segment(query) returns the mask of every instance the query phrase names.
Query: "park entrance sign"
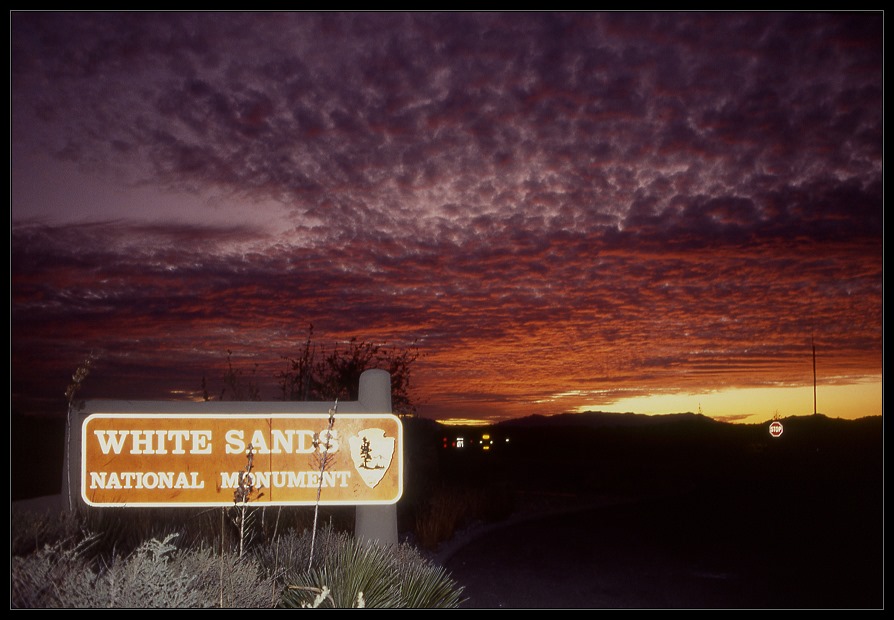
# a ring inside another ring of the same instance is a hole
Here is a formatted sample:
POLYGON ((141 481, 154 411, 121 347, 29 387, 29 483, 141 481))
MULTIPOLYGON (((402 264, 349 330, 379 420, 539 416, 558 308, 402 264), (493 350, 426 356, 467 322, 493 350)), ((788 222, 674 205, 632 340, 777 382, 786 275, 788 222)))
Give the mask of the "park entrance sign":
POLYGON ((226 506, 244 502, 253 505, 353 505, 397 503, 403 491, 402 425, 394 414, 294 413, 279 413, 274 410, 269 413, 238 414, 140 413, 98 413, 87 416, 82 426, 81 492, 83 501, 92 506, 226 506))
POLYGON ((355 504, 355 538, 389 544, 398 543, 396 506, 403 489, 403 434, 401 421, 392 414, 390 374, 383 369, 369 369, 360 374, 357 401, 321 402, 254 402, 219 401, 197 402, 88 400, 69 409, 62 477, 63 500, 69 511, 84 508, 151 506, 316 505, 318 497, 321 505, 355 504))

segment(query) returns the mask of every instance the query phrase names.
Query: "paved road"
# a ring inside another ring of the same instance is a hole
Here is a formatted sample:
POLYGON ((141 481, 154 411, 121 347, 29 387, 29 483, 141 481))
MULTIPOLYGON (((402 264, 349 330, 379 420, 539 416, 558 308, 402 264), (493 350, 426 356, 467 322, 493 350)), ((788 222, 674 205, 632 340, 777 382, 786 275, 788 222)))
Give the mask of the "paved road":
POLYGON ((465 589, 467 608, 807 609, 883 609, 882 512, 869 524, 866 509, 829 506, 824 496, 737 491, 606 506, 500 527, 467 543, 444 561, 444 565, 465 589))

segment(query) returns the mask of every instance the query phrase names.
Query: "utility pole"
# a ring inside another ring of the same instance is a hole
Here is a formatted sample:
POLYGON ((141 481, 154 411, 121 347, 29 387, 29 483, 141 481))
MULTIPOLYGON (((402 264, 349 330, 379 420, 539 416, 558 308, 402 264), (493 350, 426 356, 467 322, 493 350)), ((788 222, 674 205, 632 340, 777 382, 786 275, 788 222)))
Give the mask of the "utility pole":
POLYGON ((814 409, 814 415, 818 414, 817 413, 816 396, 816 350, 813 338, 813 335, 811 338, 812 349, 813 367, 813 387, 814 409))

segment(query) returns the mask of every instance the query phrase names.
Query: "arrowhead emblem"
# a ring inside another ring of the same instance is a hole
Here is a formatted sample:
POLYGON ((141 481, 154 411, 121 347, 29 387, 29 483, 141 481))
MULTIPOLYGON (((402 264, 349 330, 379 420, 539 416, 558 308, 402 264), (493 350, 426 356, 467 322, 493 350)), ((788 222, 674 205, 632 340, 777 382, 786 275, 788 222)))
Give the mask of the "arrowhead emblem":
POLYGON ((388 470, 392 461, 396 439, 385 437, 385 431, 378 428, 370 428, 359 432, 357 436, 349 437, 350 454, 356 470, 369 488, 373 488, 378 485, 388 470))

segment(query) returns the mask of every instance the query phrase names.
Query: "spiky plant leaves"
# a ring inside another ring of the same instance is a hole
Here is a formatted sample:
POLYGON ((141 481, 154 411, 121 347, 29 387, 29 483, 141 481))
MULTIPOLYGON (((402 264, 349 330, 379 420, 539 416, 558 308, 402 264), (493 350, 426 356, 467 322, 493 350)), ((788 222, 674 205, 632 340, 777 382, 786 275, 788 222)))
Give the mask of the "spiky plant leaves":
POLYGON ((402 544, 405 553, 410 553, 414 560, 400 561, 399 557, 393 558, 394 565, 398 572, 398 579, 400 586, 401 606, 407 608, 458 608, 463 601, 463 588, 457 585, 443 567, 431 564, 418 556, 415 550, 402 544))
POLYGON ((362 600, 366 608, 456 608, 461 604, 463 588, 457 585, 443 568, 428 562, 409 544, 382 546, 342 536, 331 540, 329 549, 315 568, 294 576, 282 599, 282 605, 286 607, 311 607, 316 604, 322 607, 353 608, 362 600), (321 600, 314 600, 325 588, 328 595, 321 600))
POLYGON ((390 565, 386 549, 347 538, 329 554, 321 558, 319 565, 298 576, 295 585, 299 588, 290 588, 283 600, 285 605, 299 607, 313 602, 313 592, 329 588, 331 600, 322 601, 321 607, 353 608, 361 592, 367 607, 391 608, 400 606, 399 586, 395 572, 389 569, 390 565))

